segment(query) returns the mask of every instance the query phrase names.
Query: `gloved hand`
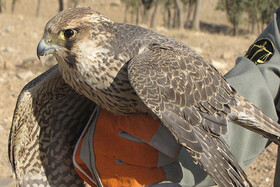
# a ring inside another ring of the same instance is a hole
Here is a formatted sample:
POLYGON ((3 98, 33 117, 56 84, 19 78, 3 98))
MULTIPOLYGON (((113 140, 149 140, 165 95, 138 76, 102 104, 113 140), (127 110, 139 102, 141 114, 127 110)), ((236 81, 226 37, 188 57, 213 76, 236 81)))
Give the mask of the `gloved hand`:
MULTIPOLYGON (((262 38, 266 38, 270 40, 271 40, 272 46, 273 48, 269 51, 271 52, 270 57, 267 62, 261 65, 258 65, 258 67, 265 78, 268 86, 276 107, 276 111, 278 116, 278 121, 279 123, 280 101, 279 95, 280 75, 280 31, 279 33, 280 25, 280 8, 278 8, 273 15, 273 20, 259 37, 258 40, 262 38)), ((276 170, 274 180, 274 185, 275 187, 279 187, 280 185, 280 148, 278 145, 278 154, 276 170)))
MULTIPOLYGON (((253 103, 276 121, 279 122, 280 100, 279 96, 280 74, 280 37, 279 33, 280 21, 280 9, 277 9, 273 15, 273 20, 256 40, 249 48, 244 57, 238 57, 236 66, 225 76, 232 86, 247 99, 253 103)), ((263 151, 262 147, 267 145, 266 141, 259 139, 251 144, 254 146, 250 148, 257 153, 263 151), (257 142, 262 141, 261 144, 257 142)), ((278 145, 278 158, 275 176, 274 186, 280 186, 280 151, 278 145)), ((240 160, 244 163, 246 163, 245 158, 249 156, 253 159, 257 157, 253 154, 247 153, 244 150, 243 156, 240 160)), ((248 163, 243 165, 248 165, 248 163)))
POLYGON ((160 120, 155 120, 148 116, 143 114, 125 116, 113 114, 102 109, 93 116, 81 137, 74 153, 74 164, 80 175, 91 185, 98 184, 98 186, 148 186, 169 180, 170 186, 179 186, 177 183, 181 180, 182 176, 181 168, 176 158, 178 155, 181 147, 167 129, 167 128, 160 124, 160 120))
MULTIPOLYGON (((280 20, 280 9, 278 9, 273 16, 273 19, 271 23, 249 48, 245 56, 237 58, 236 62, 236 66, 231 69, 225 76, 230 85, 236 89, 239 94, 243 96, 264 112, 278 122, 280 107, 279 91, 280 79, 280 56, 279 52, 280 46, 280 36, 279 32, 280 20)), ((228 133, 223 137, 229 146, 230 150, 238 161, 241 167, 244 169, 250 165, 264 150, 268 143, 267 139, 257 134, 231 123, 228 123, 228 133)), ((208 186, 215 185, 211 178, 200 168, 192 164, 187 152, 184 150, 180 152, 179 161, 181 164, 184 175, 180 184, 186 186, 208 186)), ((276 186, 280 186, 280 152, 278 148, 278 165, 274 185, 276 186)))

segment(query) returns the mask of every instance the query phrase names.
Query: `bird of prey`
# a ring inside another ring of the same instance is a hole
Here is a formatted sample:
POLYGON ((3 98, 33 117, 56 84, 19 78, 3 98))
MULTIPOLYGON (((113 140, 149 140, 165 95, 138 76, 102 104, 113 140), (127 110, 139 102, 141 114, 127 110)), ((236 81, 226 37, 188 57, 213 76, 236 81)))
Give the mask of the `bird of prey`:
MULTIPOLYGON (((195 162, 201 165, 205 170, 219 186, 245 186, 250 185, 246 175, 232 155, 221 136, 227 133, 227 119, 248 129, 256 132, 279 144, 280 126, 237 93, 214 67, 185 44, 142 27, 114 22, 90 8, 74 8, 61 12, 49 21, 46 25, 43 38, 38 45, 37 52, 38 57, 53 54, 58 62, 58 68, 64 81, 75 91, 103 108, 115 114, 126 115, 138 113, 144 113, 161 120, 162 124, 167 127, 179 143, 187 149, 195 162)), ((37 111, 43 114, 48 114, 48 111, 37 111)), ((65 131, 72 131, 65 126, 65 131)), ((69 106, 75 103, 71 102, 69 106)))

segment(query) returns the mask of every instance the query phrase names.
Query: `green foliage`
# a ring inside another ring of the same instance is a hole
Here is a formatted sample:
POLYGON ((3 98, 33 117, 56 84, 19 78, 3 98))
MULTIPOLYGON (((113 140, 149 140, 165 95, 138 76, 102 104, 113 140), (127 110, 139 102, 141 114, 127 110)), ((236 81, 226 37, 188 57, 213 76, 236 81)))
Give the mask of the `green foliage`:
POLYGON ((227 12, 227 16, 229 20, 233 25, 234 29, 234 34, 237 35, 238 29, 239 24, 241 23, 243 11, 244 11, 244 0, 219 0, 219 1, 217 5, 217 9, 219 9, 227 12))
POLYGON ((280 1, 278 0, 244 0, 244 3, 247 8, 246 7, 246 12, 248 16, 249 23, 253 25, 253 26, 257 23, 259 26, 261 23, 262 28, 271 21, 271 17, 273 13, 279 6, 280 1))
POLYGON ((130 7, 133 7, 134 11, 140 6, 139 2, 140 4, 139 0, 129 0, 130 2, 130 7))
POLYGON ((262 24, 266 24, 270 22, 271 21, 271 17, 273 13, 276 9, 277 8, 278 8, 280 4, 279 5, 280 1, 278 0, 268 0, 264 1, 258 0, 259 1, 258 4, 259 9, 260 19, 262 23, 262 24))
MULTIPOLYGON (((240 24, 245 22, 248 27, 252 31, 256 31, 255 26, 257 26, 259 31, 264 28, 267 23, 271 21, 271 16, 273 12, 277 9, 280 4, 280 0, 219 0, 217 4, 217 9, 221 10, 226 12, 228 20, 233 26, 234 30, 234 34, 237 35, 240 24)), ((152 9, 155 5, 155 0, 120 0, 125 4, 131 14, 136 14, 137 16, 139 11, 142 19, 142 20, 146 20, 151 16, 145 17, 147 10, 152 9)), ((159 0, 159 7, 161 10, 163 17, 165 27, 171 28, 176 19, 176 15, 175 14, 177 10, 176 5, 174 0, 159 0)), ((195 11, 194 10, 197 0, 180 0, 182 6, 180 9, 182 14, 186 14, 182 18, 185 19, 185 28, 191 28, 188 26, 192 24, 195 11)), ((203 1, 200 2, 203 4, 203 1)))
POLYGON ((16 2, 19 2, 19 0, 12 0, 12 5, 11 10, 13 14, 14 12, 16 2))
POLYGON ((0 12, 1 14, 3 10, 6 5, 4 0, 0 0, 0 12))
POLYGON ((150 9, 151 9, 153 2, 153 0, 141 0, 141 1, 144 6, 144 8, 149 10, 150 9))
POLYGON ((195 3, 196 0, 181 0, 181 2, 185 5, 191 4, 195 3))
POLYGON ((139 0, 122 0, 120 1, 128 6, 127 7, 131 8, 129 7, 131 7, 134 12, 139 6, 139 0))
POLYGON ((255 24, 259 25, 260 23, 264 28, 264 25, 269 23, 271 20, 271 16, 275 10, 279 7, 280 3, 280 0, 219 0, 218 4, 217 5, 217 9, 221 10, 226 11, 228 19, 233 25, 236 30, 238 26, 244 19, 244 14, 246 14, 248 18, 249 24, 251 24, 253 28, 255 24))

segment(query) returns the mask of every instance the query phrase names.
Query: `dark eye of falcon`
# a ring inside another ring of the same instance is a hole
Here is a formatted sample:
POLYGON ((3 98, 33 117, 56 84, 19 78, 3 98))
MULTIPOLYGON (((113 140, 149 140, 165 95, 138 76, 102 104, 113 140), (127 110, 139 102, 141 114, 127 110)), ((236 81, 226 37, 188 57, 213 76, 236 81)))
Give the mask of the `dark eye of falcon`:
POLYGON ((69 38, 68 39, 72 37, 75 33, 74 30, 70 29, 66 29, 64 32, 64 34, 65 38, 69 38))

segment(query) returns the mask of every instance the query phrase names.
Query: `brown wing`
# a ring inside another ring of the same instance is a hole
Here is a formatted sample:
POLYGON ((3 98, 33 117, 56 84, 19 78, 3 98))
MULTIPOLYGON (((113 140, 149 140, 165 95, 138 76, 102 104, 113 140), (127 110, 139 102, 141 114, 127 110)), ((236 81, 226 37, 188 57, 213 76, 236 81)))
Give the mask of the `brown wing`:
POLYGON ((220 186, 245 186, 247 180, 246 175, 235 160, 220 136, 226 133, 227 129, 226 118, 230 110, 229 103, 234 102, 233 98, 234 92, 219 73, 211 65, 188 49, 178 50, 169 47, 165 47, 157 44, 153 44, 144 49, 142 53, 137 56, 130 61, 128 69, 130 82, 138 95, 148 107, 160 118, 163 123, 172 133, 177 138, 179 142, 187 148, 196 163, 197 161, 220 186))
POLYGON ((63 80, 58 70, 57 65, 51 69, 38 77, 25 86, 18 99, 14 114, 9 140, 9 159, 16 177, 17 184, 21 186, 33 185, 34 184, 46 186, 59 186, 63 185, 70 186, 84 186, 84 183, 76 173, 72 163, 72 155, 75 144, 81 132, 86 124, 95 105, 83 96, 79 95, 70 88, 63 80))

